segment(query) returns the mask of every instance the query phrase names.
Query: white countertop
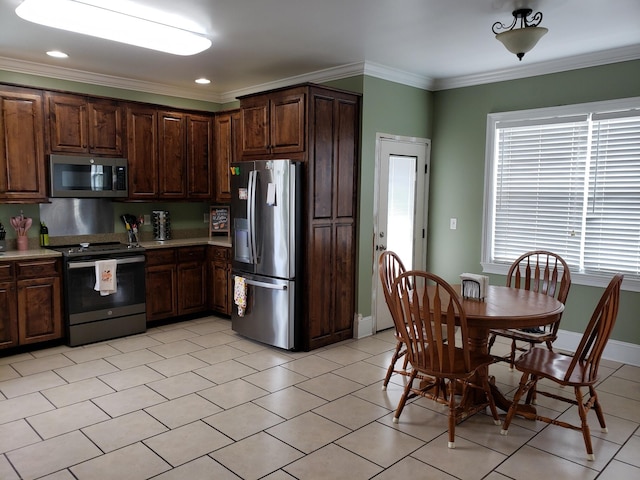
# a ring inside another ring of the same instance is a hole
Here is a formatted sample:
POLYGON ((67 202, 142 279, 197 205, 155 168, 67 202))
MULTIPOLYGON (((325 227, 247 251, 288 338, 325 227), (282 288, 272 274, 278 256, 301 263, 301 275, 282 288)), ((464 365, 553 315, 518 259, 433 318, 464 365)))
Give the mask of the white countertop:
MULTIPOLYGON (((231 241, 229 237, 225 236, 220 237, 205 237, 176 239, 161 241, 150 241, 140 242, 140 245, 147 249, 153 249, 200 245, 210 245, 226 247, 231 247, 231 241)), ((60 252, 46 248, 38 248, 26 250, 8 250, 0 253, 0 261, 8 261, 32 259, 58 257, 63 256, 60 252)))
POLYGON ((213 237, 211 238, 207 237, 193 238, 175 239, 160 241, 148 241, 140 242, 140 245, 146 249, 152 249, 201 245, 210 245, 226 247, 231 247, 231 239, 227 236, 222 236, 220 237, 213 237))

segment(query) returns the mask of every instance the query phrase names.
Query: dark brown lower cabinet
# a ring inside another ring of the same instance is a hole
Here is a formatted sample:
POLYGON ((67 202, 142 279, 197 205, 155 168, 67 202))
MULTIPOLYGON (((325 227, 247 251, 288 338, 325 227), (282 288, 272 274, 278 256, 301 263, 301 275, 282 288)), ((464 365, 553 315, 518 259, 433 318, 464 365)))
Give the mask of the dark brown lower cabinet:
POLYGON ((146 255, 146 299, 147 321, 151 322, 178 316, 202 312, 206 310, 208 306, 206 292, 206 246, 195 246, 193 247, 167 248, 147 250, 146 255))
POLYGON ((214 312, 226 315, 231 315, 232 297, 231 266, 231 248, 219 246, 210 246, 208 251, 209 253, 209 308, 214 312))
POLYGON ((178 314, 183 315, 196 313, 205 311, 208 305, 206 291, 206 246, 197 246, 195 247, 183 247, 178 249, 178 263, 177 267, 178 285, 177 291, 178 299, 178 314))
POLYGON ((61 264, 59 259, 29 260, 0 263, 0 311, 0 348, 4 348, 59 339, 63 337, 62 307, 61 264))

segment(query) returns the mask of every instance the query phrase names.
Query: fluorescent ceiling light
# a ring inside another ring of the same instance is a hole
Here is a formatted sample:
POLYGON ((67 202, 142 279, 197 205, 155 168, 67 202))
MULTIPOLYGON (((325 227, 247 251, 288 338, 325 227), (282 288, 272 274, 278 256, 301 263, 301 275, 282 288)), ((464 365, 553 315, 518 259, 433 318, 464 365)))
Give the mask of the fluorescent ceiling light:
POLYGON ((47 26, 146 48, 183 56, 198 54, 211 46, 211 41, 207 38, 190 31, 110 9, 75 0, 24 0, 16 9, 16 13, 25 20, 47 26))
POLYGON ((45 53, 49 56, 57 58, 66 58, 69 56, 65 53, 60 51, 54 50, 50 51, 48 51, 45 53))

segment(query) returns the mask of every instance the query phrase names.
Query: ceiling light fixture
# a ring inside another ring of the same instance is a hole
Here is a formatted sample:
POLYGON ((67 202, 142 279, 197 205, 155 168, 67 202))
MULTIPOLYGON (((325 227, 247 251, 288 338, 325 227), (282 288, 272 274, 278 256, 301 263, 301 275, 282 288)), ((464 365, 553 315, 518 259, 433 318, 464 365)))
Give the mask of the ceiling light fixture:
POLYGON ((211 82, 209 79, 205 78, 199 78, 195 80, 195 83, 199 84, 204 85, 210 84, 211 82))
POLYGON ((512 53, 516 54, 520 61, 526 53, 530 51, 544 35, 548 32, 547 28, 537 26, 541 23, 543 15, 540 11, 532 15, 530 20, 527 18, 533 13, 532 9, 524 8, 512 12, 514 19, 510 25, 505 25, 500 22, 495 22, 492 27, 492 30, 498 40, 512 53), (515 27, 520 19, 520 29, 515 27))
POLYGON ((53 50, 45 52, 47 55, 56 58, 67 58, 68 56, 67 54, 61 51, 53 50))
POLYGON ((190 31, 110 9, 75 0, 24 0, 16 9, 17 15, 28 21, 47 26, 146 48, 183 56, 197 54, 211 47, 211 42, 208 38, 190 31))

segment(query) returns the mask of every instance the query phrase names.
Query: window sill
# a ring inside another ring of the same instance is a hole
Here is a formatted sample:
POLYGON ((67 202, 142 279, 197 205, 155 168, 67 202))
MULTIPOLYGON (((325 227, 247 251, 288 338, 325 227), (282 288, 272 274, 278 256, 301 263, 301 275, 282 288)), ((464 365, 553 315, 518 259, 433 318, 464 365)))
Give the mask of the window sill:
MULTIPOLYGON (((606 288, 614 274, 609 275, 603 274, 598 275, 575 272, 572 269, 571 274, 572 284, 606 288)), ((510 265, 490 263, 482 263, 483 273, 496 274, 506 276, 510 265)), ((622 290, 634 292, 640 292, 640 278, 625 274, 625 278, 622 284, 622 290)))

